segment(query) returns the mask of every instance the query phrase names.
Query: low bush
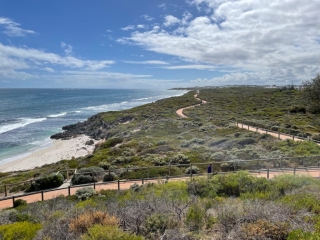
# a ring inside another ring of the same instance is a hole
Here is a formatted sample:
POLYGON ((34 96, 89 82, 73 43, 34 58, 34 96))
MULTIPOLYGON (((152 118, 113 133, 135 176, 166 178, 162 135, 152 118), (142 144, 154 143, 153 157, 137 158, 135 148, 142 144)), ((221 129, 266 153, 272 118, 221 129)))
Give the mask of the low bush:
POLYGON ((15 208, 23 205, 27 205, 27 202, 25 200, 21 199, 18 199, 13 202, 13 207, 15 208))
POLYGON ((58 187, 62 185, 64 181, 64 178, 62 174, 61 173, 55 174, 57 173, 52 173, 48 175, 41 178, 39 178, 34 181, 33 182, 30 189, 32 191, 37 191, 47 189, 54 188, 58 187))
POLYGON ((161 140, 157 142, 157 146, 164 145, 168 144, 167 143, 167 141, 165 140, 161 140))
POLYGON ((266 220, 260 219, 256 221, 256 222, 244 224, 242 226, 242 235, 243 239, 272 239, 283 240, 287 239, 288 233, 288 224, 279 222, 277 223, 273 223, 266 220))
POLYGON ((96 192, 93 188, 89 187, 83 187, 85 188, 78 189, 75 194, 78 198, 78 199, 83 200, 85 200, 91 197, 96 194, 96 192))
POLYGON ((108 162, 100 162, 99 165, 99 167, 105 170, 107 170, 111 169, 111 164, 108 162))
POLYGON ((320 239, 320 233, 318 232, 306 232, 301 229, 300 229, 292 231, 288 235, 287 240, 316 240, 320 239))
POLYGON ((106 226, 118 226, 119 222, 119 221, 115 216, 111 216, 107 213, 99 211, 94 212, 90 211, 91 212, 86 212, 72 219, 69 225, 69 230, 72 232, 80 234, 86 233, 90 227, 95 226, 93 225, 98 224, 105 227, 106 226))
POLYGON ((186 221, 185 219, 186 224, 189 228, 191 231, 195 231, 199 230, 203 227, 206 214, 204 208, 202 208, 198 203, 196 204, 195 204, 189 208, 186 214, 186 221))
POLYGON ((186 174, 190 174, 192 171, 192 174, 197 174, 201 171, 200 170, 197 166, 191 166, 193 167, 188 167, 185 171, 186 174))
POLYGON ((105 172, 103 168, 99 167, 89 167, 85 168, 82 168, 77 171, 77 174, 74 175, 71 181, 74 185, 80 184, 84 184, 88 183, 97 182, 101 180, 105 174, 105 172))
POLYGON ((84 240, 142 240, 145 238, 136 235, 134 234, 128 233, 121 230, 117 227, 113 226, 109 226, 105 227, 101 225, 94 225, 93 227, 89 228, 87 233, 81 237, 84 240))
POLYGON ((167 216, 162 214, 154 214, 152 215, 146 219, 145 224, 144 223, 147 233, 151 235, 151 233, 156 234, 162 235, 164 233, 168 226, 169 222, 169 220, 167 216))
POLYGON ((111 172, 109 173, 108 173, 104 176, 103 180, 104 182, 115 181, 117 176, 116 175, 115 173, 111 172))
POLYGON ((183 154, 178 154, 176 155, 175 155, 169 158, 169 163, 173 165, 178 164, 189 164, 190 162, 189 158, 187 158, 189 157, 183 154))
POLYGON ((11 240, 33 240, 38 230, 42 228, 41 224, 37 223, 25 222, 16 222, 16 223, 5 225, 0 226, 0 239, 11 240))

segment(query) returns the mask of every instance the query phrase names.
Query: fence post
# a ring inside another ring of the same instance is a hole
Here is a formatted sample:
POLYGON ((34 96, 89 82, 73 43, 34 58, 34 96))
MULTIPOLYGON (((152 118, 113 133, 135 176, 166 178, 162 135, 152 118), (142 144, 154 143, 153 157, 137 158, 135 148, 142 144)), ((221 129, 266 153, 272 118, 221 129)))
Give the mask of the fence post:
POLYGON ((41 191, 41 200, 44 201, 44 193, 45 192, 41 191))
POLYGON ((71 195, 70 184, 68 187, 68 195, 70 196, 71 195))
POLYGON ((249 124, 248 126, 248 131, 249 129, 249 124))
POLYGON ((126 180, 128 180, 128 167, 126 167, 126 180))
POLYGON ((169 163, 169 177, 171 174, 171 163, 169 163))
POLYGON ((233 169, 234 173, 236 170, 236 160, 234 160, 234 164, 233 169))
POLYGON ((190 176, 192 179, 192 163, 190 163, 190 176))
POLYGON ((94 181, 94 185, 93 183, 94 187, 94 189, 96 189, 96 185, 94 181))
POLYGON ((5 195, 6 198, 7 196, 7 185, 4 185, 5 195))
POLYGON ((293 135, 293 140, 294 142, 294 137, 295 137, 293 133, 292 137, 293 135))
POLYGON ((295 177, 296 173, 296 167, 294 167, 294 174, 293 174, 295 177))
POLYGON ((269 167, 267 170, 267 179, 269 179, 269 167))
POLYGON ((144 178, 142 178, 142 186, 144 183, 144 178))
POLYGON ((242 129, 243 127, 243 122, 242 124, 242 129))
POLYGON ((120 191, 120 180, 118 178, 118 191, 120 191))
POLYGON ((280 158, 280 169, 282 169, 282 158, 280 158))
POLYGON ((14 206, 15 198, 16 197, 12 196, 13 208, 14 206))

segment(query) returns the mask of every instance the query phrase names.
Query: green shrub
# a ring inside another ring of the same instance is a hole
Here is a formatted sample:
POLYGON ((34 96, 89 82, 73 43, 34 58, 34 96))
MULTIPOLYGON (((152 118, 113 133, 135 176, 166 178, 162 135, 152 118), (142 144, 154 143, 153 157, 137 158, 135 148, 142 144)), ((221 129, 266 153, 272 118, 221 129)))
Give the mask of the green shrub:
POLYGON ((165 140, 161 140, 157 142, 157 146, 164 145, 168 144, 167 143, 167 141, 165 140))
POLYGON ((296 230, 295 230, 289 233, 288 236, 287 240, 319 240, 320 238, 320 233, 318 232, 313 232, 315 233, 310 232, 306 232, 300 229, 296 230))
POLYGON ((100 162, 99 165, 99 167, 105 170, 107 170, 111 169, 111 164, 108 162, 100 162))
POLYGON ((10 240, 30 240, 34 239, 35 236, 37 231, 41 229, 41 224, 36 223, 24 222, 16 222, 16 223, 5 225, 0 226, 0 237, 1 239, 10 240))
POLYGON ((116 146, 118 144, 123 142, 123 139, 121 138, 110 138, 112 139, 108 139, 103 145, 103 148, 108 148, 116 146))
POLYGON ((52 173, 46 176, 35 180, 31 186, 31 189, 29 190, 37 191, 47 189, 54 188, 58 187, 62 185, 64 181, 64 178, 62 174, 61 173, 57 174, 56 173, 52 173))
POLYGON ((104 168, 96 167, 95 166, 93 167, 82 168, 77 171, 77 174, 74 175, 71 181, 74 185, 80 184, 84 184, 88 183, 97 182, 101 180, 105 174, 104 168))
POLYGON ((169 158, 169 163, 173 165, 178 164, 189 164, 190 162, 189 158, 187 158, 189 157, 183 154, 178 154, 176 155, 175 155, 169 158))
POLYGON ((99 225, 94 225, 93 227, 89 228, 87 233, 86 234, 82 236, 82 240, 142 240, 145 238, 129 233, 125 232, 116 227, 112 227, 106 226, 106 227, 99 225))
POLYGON ((167 216, 166 215, 158 214, 154 214, 147 218, 145 224, 144 224, 146 229, 148 233, 157 233, 161 235, 163 234, 168 226, 169 220, 167 216))
POLYGON ((111 172, 109 173, 108 173, 104 176, 103 181, 106 182, 112 181, 116 180, 116 176, 115 173, 111 172))
POLYGON ((91 197, 96 194, 96 192, 93 188, 89 187, 83 187, 85 188, 78 189, 75 194, 78 198, 78 199, 83 200, 85 200, 91 197))
POLYGON ((199 203, 198 203, 196 204, 195 204, 188 209, 186 216, 186 221, 185 219, 186 224, 192 232, 193 231, 199 230, 202 228, 206 214, 204 208, 201 207, 199 203))
POLYGON ((27 202, 25 200, 21 199, 18 199, 14 201, 13 206, 15 208, 23 205, 27 205, 27 202))
POLYGON ((197 174, 201 171, 200 170, 197 166, 191 166, 193 167, 188 167, 185 171, 186 174, 190 174, 192 171, 192 174, 197 174))

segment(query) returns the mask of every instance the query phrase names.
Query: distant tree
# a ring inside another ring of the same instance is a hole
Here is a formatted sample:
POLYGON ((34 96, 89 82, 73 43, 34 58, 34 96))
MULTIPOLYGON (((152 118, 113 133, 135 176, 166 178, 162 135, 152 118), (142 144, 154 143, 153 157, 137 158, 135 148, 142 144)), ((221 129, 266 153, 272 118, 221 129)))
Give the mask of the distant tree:
POLYGON ((317 74, 317 76, 309 81, 307 81, 303 82, 303 87, 302 91, 304 99, 306 100, 308 105, 310 105, 310 109, 312 113, 320 113, 320 74, 317 74))

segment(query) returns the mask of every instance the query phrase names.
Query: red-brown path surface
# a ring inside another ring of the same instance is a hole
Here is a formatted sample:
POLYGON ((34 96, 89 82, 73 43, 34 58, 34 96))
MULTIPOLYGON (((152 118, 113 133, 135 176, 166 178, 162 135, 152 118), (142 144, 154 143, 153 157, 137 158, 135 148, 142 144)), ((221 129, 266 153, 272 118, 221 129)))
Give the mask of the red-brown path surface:
MULTIPOLYGON (((61 195, 68 196, 68 189, 57 189, 52 191, 43 193, 44 200, 52 199, 57 197, 61 195)), ((29 203, 40 201, 42 201, 41 193, 37 193, 27 196, 14 196, 14 200, 21 199, 25 200, 29 203)), ((300 169, 295 172, 296 175, 308 175, 316 178, 320 178, 320 167, 319 169, 303 170, 300 169)), ((117 181, 112 183, 108 183, 96 185, 95 186, 96 191, 111 189, 116 190, 118 189, 118 185, 117 181)), ((136 181, 130 181, 120 182, 120 189, 122 190, 129 189, 131 185, 135 183, 141 185, 143 181, 138 180, 136 181)), ((269 170, 269 178, 272 178, 278 175, 284 174, 288 174, 293 175, 294 173, 292 168, 292 171, 287 170, 285 171, 275 171, 269 170)), ((9 208, 13 206, 13 200, 12 198, 0 201, 0 209, 9 208)), ((259 171, 261 172, 251 173, 254 176, 259 177, 263 177, 267 178, 267 171, 259 171)), ((188 177, 183 178, 170 178, 169 181, 185 181, 191 178, 188 177)), ((78 187, 70 188, 70 194, 73 195, 75 194, 76 190, 87 186, 78 187)), ((156 179, 152 180, 144 181, 144 183, 157 183, 160 181, 156 179)), ((90 186, 93 187, 93 185, 90 186)), ((166 179, 161 179, 164 180, 166 179)))
MULTIPOLYGON (((61 195, 68 196, 68 189, 57 189, 52 191, 43 193, 44 200, 52 199, 57 197, 61 195)), ((14 199, 22 199, 30 203, 40 201, 42 201, 41 193, 38 193, 27 196, 15 196, 14 199)), ((320 178, 320 169, 304 170, 298 169, 300 170, 296 170, 296 174, 309 175, 313 177, 320 178)), ((104 189, 118 189, 118 185, 117 181, 112 183, 101 184, 94 186, 97 191, 104 189)), ((193 96, 202 103, 195 105, 179 109, 175 112, 181 117, 186 118, 188 117, 183 114, 184 109, 192 108, 198 106, 202 104, 206 104, 208 102, 198 98, 198 94, 193 96)), ((255 127, 249 126, 244 124, 238 123, 238 126, 251 131, 262 133, 266 133, 266 130, 258 129, 255 127)), ((120 182, 120 189, 124 190, 129 188, 133 183, 142 184, 142 181, 130 181, 120 182)), ((0 202, 0 209, 12 207, 13 205, 13 199, 9 198, 0 202)), ((282 174, 293 174, 293 168, 292 171, 269 171, 269 178, 282 174)), ((293 137, 277 133, 271 132, 267 133, 271 135, 282 140, 293 139, 293 137)), ((265 171, 254 173, 250 173, 254 176, 259 177, 267 177, 267 172, 265 171)), ((82 187, 70 188, 70 194, 74 195, 77 189, 85 187, 85 186, 82 187)), ((176 180, 184 181, 190 178, 170 178, 170 181, 178 181, 176 180)), ((156 183, 160 180, 147 180, 149 181, 144 181, 145 183, 152 182, 156 183)), ((304 141, 301 139, 295 138, 294 141, 304 141)))
POLYGON ((202 99, 198 98, 198 94, 197 94, 193 96, 198 100, 202 102, 201 103, 194 105, 183 108, 178 109, 176 112, 177 115, 183 118, 188 118, 187 116, 183 114, 183 111, 186 109, 195 108, 193 107, 201 106, 201 104, 205 104, 208 102, 204 100, 200 100, 202 99))

